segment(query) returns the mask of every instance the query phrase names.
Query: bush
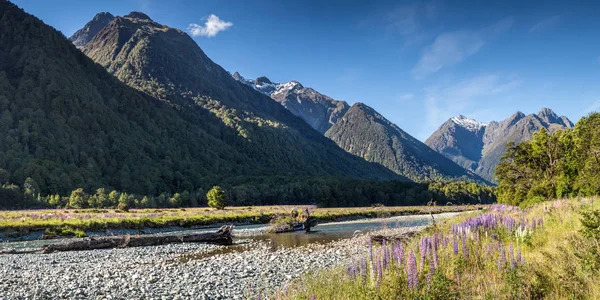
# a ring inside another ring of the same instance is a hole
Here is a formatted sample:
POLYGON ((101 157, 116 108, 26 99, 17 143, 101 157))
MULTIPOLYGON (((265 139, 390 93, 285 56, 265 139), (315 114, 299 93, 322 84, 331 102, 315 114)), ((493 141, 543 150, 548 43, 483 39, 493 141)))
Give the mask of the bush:
POLYGON ((122 211, 127 212, 129 211, 129 205, 125 203, 121 202, 120 202, 117 207, 117 209, 122 211))
POLYGON ((226 192, 222 188, 218 186, 214 186, 207 194, 208 205, 213 208, 218 209, 224 209, 227 204, 227 196, 226 192))

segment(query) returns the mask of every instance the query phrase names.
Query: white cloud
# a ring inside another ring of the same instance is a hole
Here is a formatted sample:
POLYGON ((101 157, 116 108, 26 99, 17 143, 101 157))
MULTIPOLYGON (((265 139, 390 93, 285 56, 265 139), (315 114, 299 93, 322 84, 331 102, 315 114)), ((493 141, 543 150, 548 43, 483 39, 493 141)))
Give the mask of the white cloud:
POLYGON ((233 25, 233 23, 221 20, 217 15, 211 14, 207 19, 204 26, 197 24, 193 23, 188 26, 188 30, 192 36, 197 37, 195 36, 215 37, 218 33, 227 29, 233 25))
POLYGON ((465 30, 443 33, 437 36, 432 44, 424 49, 420 58, 415 67, 413 68, 412 73, 415 78, 422 78, 426 76, 437 72, 443 68, 455 65, 475 54, 485 45, 486 41, 495 36, 504 32, 510 28, 513 22, 512 18, 507 18, 491 26, 478 31, 473 31, 465 30))
POLYGON ((484 39, 480 36, 471 32, 462 31, 445 33, 438 36, 435 40, 433 44, 424 51, 416 66, 413 68, 412 72, 415 77, 420 78, 430 74, 435 73, 444 67, 454 65, 462 61, 467 57, 477 53, 485 43, 484 39))
POLYGON ((475 101, 479 100, 483 101, 490 96, 505 94, 519 87, 523 83, 519 79, 503 77, 497 74, 487 74, 470 78, 457 82, 452 82, 442 86, 438 86, 430 87, 425 90, 425 106, 426 122, 423 127, 423 130, 419 136, 425 138, 441 125, 444 122, 451 117, 461 114, 471 117, 477 117, 474 112, 483 110, 481 109, 487 105, 476 105, 475 101))
POLYGON ((560 16, 557 15, 540 21, 532 26, 529 30, 529 33, 533 33, 539 31, 547 29, 553 26, 560 21, 560 16))
POLYGON ((404 40, 404 45, 414 45, 422 42, 426 35, 426 25, 436 19, 439 9, 435 4, 416 3, 414 4, 401 4, 390 6, 382 6, 377 8, 374 12, 368 13, 366 17, 359 22, 358 26, 371 29, 378 32, 383 30, 383 32, 389 35, 394 36, 400 35, 404 40))

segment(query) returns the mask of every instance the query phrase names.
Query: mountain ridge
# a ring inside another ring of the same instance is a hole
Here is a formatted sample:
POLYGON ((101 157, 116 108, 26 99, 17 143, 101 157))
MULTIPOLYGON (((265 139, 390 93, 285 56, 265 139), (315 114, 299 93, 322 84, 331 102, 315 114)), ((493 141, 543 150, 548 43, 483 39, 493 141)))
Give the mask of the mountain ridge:
POLYGON ((395 172, 416 181, 441 180, 469 180, 481 182, 487 182, 473 173, 466 170, 445 157, 437 153, 388 120, 372 108, 362 102, 357 102, 350 106, 347 102, 334 99, 319 92, 296 81, 291 81, 284 83, 275 83, 263 76, 253 80, 245 78, 237 72, 233 72, 232 77, 240 82, 257 90, 269 96, 333 141, 344 150, 370 161, 378 163, 395 172))
POLYGON ((552 110, 544 107, 536 114, 527 115, 518 111, 502 121, 492 121, 486 124, 475 121, 480 125, 477 130, 471 133, 465 133, 474 128, 454 122, 455 117, 451 118, 440 126, 425 142, 431 148, 449 158, 458 164, 476 173, 487 180, 492 181, 495 167, 504 153, 508 142, 520 143, 531 138, 532 134, 540 129, 545 128, 552 132, 562 129, 574 127, 573 123, 565 116, 559 116, 552 110), (449 122, 456 124, 456 127, 451 126, 449 122))

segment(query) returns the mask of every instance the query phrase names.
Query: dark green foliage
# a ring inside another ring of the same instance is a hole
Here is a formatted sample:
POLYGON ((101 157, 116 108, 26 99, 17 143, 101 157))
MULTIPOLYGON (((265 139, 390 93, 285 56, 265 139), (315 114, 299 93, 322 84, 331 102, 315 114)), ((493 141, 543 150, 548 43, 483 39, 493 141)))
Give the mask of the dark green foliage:
POLYGON ((342 148, 368 161, 375 162, 380 164, 399 174, 416 181, 426 181, 437 180, 441 181, 466 180, 487 183, 484 179, 463 168, 408 134, 370 107, 362 103, 356 103, 349 109, 341 119, 328 130, 325 134, 342 148))
MULTIPOLYGON (((151 68, 143 62, 144 69, 138 71, 164 70, 164 76, 146 73, 116 75, 124 81, 151 95, 147 95, 125 85, 70 44, 62 34, 7 1, 0 1, 0 133, 0 184, 13 183, 1 188, 0 195, 14 194, 15 189, 21 189, 18 197, 1 196, 0 207, 30 207, 38 205, 37 195, 66 195, 79 186, 89 193, 100 187, 145 195, 156 195, 162 192, 173 193, 184 190, 195 191, 220 183, 229 177, 275 176, 345 176, 358 178, 385 179, 399 178, 390 171, 344 152, 270 99, 236 82, 223 70, 202 54, 203 61, 219 74, 186 74, 207 67, 171 62, 172 57, 162 56, 163 52, 145 56, 141 53, 131 53, 130 58, 153 63, 151 68), (173 84, 193 86, 195 90, 164 90, 173 84), (142 78, 166 79, 157 83, 142 78)), ((172 28, 165 31, 166 44, 177 49, 185 59, 199 57, 201 51, 189 37, 172 28), (177 48, 182 40, 186 46, 194 45, 195 50, 177 48)), ((77 206, 117 206, 117 199, 101 197, 77 206)), ((52 198, 53 203, 63 206, 66 202, 52 198)))
POLYGON ((501 162, 496 168, 496 178, 499 184, 497 190, 499 202, 527 206, 549 199, 573 196, 588 196, 600 194, 600 113, 593 113, 579 120, 574 129, 559 130, 551 134, 543 128, 534 134, 532 140, 516 145, 509 142, 507 151, 501 162))
POLYGON ((581 215, 582 215, 581 219, 580 219, 583 226, 582 233, 587 238, 596 240, 600 241, 600 211, 596 210, 590 211, 582 211, 581 215))
POLYGON ((213 208, 220 210, 226 207, 228 202, 227 199, 228 197, 226 192, 219 186, 214 186, 207 194, 206 196, 208 201, 208 205, 213 208))

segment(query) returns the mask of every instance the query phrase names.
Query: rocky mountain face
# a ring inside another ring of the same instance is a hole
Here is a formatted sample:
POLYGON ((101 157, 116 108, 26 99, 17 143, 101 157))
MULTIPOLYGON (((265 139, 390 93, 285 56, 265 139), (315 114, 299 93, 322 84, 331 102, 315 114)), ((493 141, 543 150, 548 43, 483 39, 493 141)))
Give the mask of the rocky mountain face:
POLYGON ((284 83, 274 83, 264 76, 253 80, 246 79, 235 71, 233 78, 269 96, 329 138, 346 151, 369 161, 378 163, 395 172, 416 181, 437 180, 455 180, 460 179, 484 182, 484 180, 473 173, 464 169, 408 134, 370 107, 362 103, 356 103, 351 107, 344 101, 335 100, 312 89, 302 86, 297 80, 284 83))
POLYGON ((530 139, 535 131, 545 128, 552 132, 566 128, 573 128, 573 123, 566 117, 556 115, 551 109, 543 108, 539 113, 526 115, 521 112, 517 112, 508 118, 499 122, 493 121, 488 124, 481 123, 463 116, 453 117, 441 125, 425 142, 431 148, 449 158, 458 164, 476 173, 487 180, 492 181, 495 167, 499 162, 506 149, 506 144, 510 142, 519 143, 530 139))
POLYGON ((241 85, 227 72, 207 56, 190 36, 183 31, 154 22, 149 16, 139 12, 133 12, 127 15, 116 17, 100 30, 86 46, 83 52, 127 85, 164 102, 186 115, 202 120, 203 129, 244 155, 251 161, 260 162, 259 172, 246 166, 240 161, 242 173, 253 174, 296 176, 339 176, 369 179, 406 179, 380 166, 348 154, 270 98, 248 86, 241 85))
POLYGON ((295 115, 301 118, 316 130, 323 134, 341 118, 350 107, 345 101, 339 101, 322 94, 311 88, 305 87, 297 81, 292 81, 285 83, 273 83, 266 77, 260 77, 254 80, 248 80, 243 77, 236 71, 232 77, 241 82, 254 88, 278 102, 295 115))
POLYGON ((370 161, 378 163, 398 173, 417 181, 438 180, 467 180, 485 182, 481 178, 461 167, 433 150, 401 129, 370 107, 362 103, 355 103, 340 120, 327 131, 325 135, 347 151, 370 161))
POLYGON ((113 15, 107 12, 102 12, 95 15, 95 17, 82 28, 75 32, 69 39, 74 45, 81 49, 85 47, 100 30, 105 27, 108 23, 114 19, 113 15))

